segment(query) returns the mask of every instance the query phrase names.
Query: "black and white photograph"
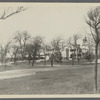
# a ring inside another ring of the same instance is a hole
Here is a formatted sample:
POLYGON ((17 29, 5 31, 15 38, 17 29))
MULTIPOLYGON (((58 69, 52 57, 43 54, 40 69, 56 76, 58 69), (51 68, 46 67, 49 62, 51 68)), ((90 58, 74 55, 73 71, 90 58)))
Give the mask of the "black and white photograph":
POLYGON ((99 95, 100 93, 100 3, 0 3, 0 95, 35 95, 33 96, 40 95, 40 96, 47 95, 45 96, 52 95, 58 96, 62 95, 66 96, 71 95, 99 95))

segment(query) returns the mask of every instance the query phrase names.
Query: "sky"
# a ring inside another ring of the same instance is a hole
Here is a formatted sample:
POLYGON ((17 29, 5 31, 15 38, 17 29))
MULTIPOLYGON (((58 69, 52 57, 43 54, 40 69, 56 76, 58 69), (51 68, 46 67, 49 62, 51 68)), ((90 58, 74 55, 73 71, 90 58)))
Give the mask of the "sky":
POLYGON ((1 9, 0 14, 1 15, 2 15, 2 11, 8 9, 8 7, 10 11, 10 8, 14 9, 20 5, 22 5, 26 7, 28 9, 18 14, 16 14, 12 16, 7 19, 3 20, 0 20, 0 44, 6 44, 7 41, 14 36, 17 31, 26 31, 33 36, 41 35, 41 36, 45 37, 45 42, 49 43, 54 38, 59 36, 67 40, 68 38, 74 34, 83 34, 84 36, 84 30, 87 30, 88 27, 85 21, 85 18, 89 9, 97 5, 95 4, 80 4, 76 3, 72 4, 64 3, 37 3, 25 4, 21 3, 23 4, 16 4, 18 5, 10 4, 0 4, 1 9))

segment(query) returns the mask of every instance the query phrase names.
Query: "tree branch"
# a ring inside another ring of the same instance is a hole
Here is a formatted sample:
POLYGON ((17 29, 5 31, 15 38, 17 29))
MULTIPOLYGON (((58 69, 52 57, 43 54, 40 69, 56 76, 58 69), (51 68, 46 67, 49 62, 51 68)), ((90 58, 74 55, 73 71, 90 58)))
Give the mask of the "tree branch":
POLYGON ((1 19, 3 20, 13 15, 21 12, 26 10, 28 8, 24 8, 23 6, 19 7, 18 6, 17 10, 7 15, 5 11, 4 12, 0 18, 1 19))
POLYGON ((92 30, 90 26, 90 31, 93 38, 96 43, 96 39, 92 31, 92 30))

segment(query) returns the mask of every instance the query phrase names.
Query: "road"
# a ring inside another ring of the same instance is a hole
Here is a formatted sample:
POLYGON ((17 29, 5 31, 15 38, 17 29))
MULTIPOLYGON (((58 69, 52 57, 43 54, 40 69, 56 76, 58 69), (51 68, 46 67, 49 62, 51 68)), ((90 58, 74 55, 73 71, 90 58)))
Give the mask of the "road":
POLYGON ((0 80, 5 79, 15 78, 25 76, 34 75, 39 71, 48 71, 57 70, 54 68, 40 68, 36 69, 24 69, 16 70, 12 70, 0 72, 0 80))

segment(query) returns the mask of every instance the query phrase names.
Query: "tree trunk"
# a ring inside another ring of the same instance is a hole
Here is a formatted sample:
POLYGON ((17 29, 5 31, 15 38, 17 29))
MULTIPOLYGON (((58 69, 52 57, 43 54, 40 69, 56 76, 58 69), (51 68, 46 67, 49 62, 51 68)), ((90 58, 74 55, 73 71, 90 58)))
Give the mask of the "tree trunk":
POLYGON ((15 55, 14 60, 14 64, 18 65, 17 64, 16 61, 17 59, 15 55))
POLYGON ((95 92, 97 92, 97 84, 98 86, 97 81, 97 73, 98 61, 98 43, 96 43, 95 50, 95 77, 94 75, 95 85, 94 83, 95 87, 94 88, 95 92))
POLYGON ((44 65, 46 65, 46 54, 44 52, 45 57, 44 58, 44 65))
POLYGON ((33 56, 32 66, 34 66, 34 64, 35 60, 33 56))
POLYGON ((78 64, 80 64, 80 58, 78 58, 78 64))
POLYGON ((51 61, 51 67, 53 67, 53 61, 51 61))
POLYGON ((34 51, 33 57, 32 66, 34 66, 36 54, 36 51, 34 51))
POLYGON ((24 55, 22 53, 22 62, 24 59, 24 55))
POLYGON ((6 60, 5 58, 4 64, 6 67, 6 60))
POLYGON ((46 56, 44 59, 44 65, 46 65, 46 56))
POLYGON ((72 64, 74 67, 74 58, 72 56, 72 64))
POLYGON ((29 66, 31 61, 29 58, 29 66))
POLYGON ((31 59, 31 55, 29 53, 28 60, 30 66, 31 59))
POLYGON ((6 66, 6 61, 7 63, 6 55, 4 58, 4 66, 6 66))

